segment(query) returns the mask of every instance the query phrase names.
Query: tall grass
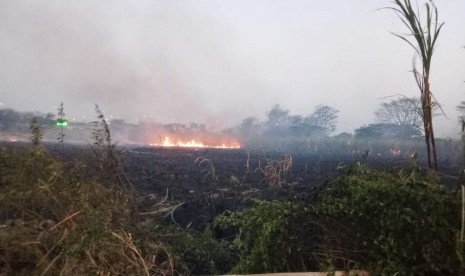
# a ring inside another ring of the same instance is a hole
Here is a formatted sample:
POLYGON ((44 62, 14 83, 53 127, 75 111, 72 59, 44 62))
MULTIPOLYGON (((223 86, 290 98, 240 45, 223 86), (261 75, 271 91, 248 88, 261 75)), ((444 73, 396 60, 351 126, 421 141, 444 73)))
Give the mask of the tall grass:
MULTIPOLYGON (((144 232, 138 225, 139 213, 135 198, 135 192, 118 178, 101 182, 91 174, 83 173, 96 163, 92 157, 67 166, 47 153, 40 143, 41 132, 37 124, 33 122, 31 129, 32 144, 29 148, 13 147, 4 143, 0 148, 0 275, 170 275, 175 274, 173 259, 170 252, 159 236, 153 233, 150 237, 143 236, 144 232)), ((108 176, 108 172, 101 171, 109 168, 113 174, 118 167, 108 167, 102 166, 96 171, 108 176)), ((123 173, 116 171, 116 176, 123 173)))
POLYGON ((389 8, 397 14, 399 18, 409 31, 409 35, 402 35, 394 34, 414 48, 421 61, 422 69, 418 70, 415 64, 413 66, 413 73, 421 95, 422 112, 422 116, 424 128, 428 159, 428 164, 430 169, 438 170, 437 164, 436 149, 432 117, 432 93, 430 87, 430 75, 431 63, 437 40, 444 23, 438 23, 438 11, 433 1, 429 0, 425 5, 426 13, 426 22, 421 22, 419 11, 414 9, 410 0, 393 0, 394 6, 389 8))

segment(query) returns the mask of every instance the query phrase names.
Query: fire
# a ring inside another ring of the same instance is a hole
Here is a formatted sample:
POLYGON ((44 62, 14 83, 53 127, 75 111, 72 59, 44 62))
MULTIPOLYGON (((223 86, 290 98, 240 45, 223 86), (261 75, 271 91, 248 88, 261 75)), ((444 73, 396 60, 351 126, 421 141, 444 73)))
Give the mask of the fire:
POLYGON ((240 148, 240 144, 236 142, 222 142, 219 144, 206 144, 202 142, 197 141, 194 139, 189 140, 186 142, 184 142, 180 140, 173 142, 169 137, 165 137, 163 141, 160 143, 153 143, 149 144, 152 146, 167 147, 176 147, 197 148, 208 148, 229 149, 238 149, 240 148))
POLYGON ((396 156, 401 154, 401 150, 399 149, 391 149, 390 152, 393 156, 396 156))

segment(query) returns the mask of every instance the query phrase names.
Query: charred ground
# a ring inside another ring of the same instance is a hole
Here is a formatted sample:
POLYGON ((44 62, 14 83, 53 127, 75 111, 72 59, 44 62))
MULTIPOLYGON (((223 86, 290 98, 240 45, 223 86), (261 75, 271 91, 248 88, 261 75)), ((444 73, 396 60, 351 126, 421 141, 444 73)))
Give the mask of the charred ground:
MULTIPOLYGON (((397 156, 366 156, 354 154, 344 154, 339 156, 304 153, 267 152, 262 150, 228 149, 230 150, 216 149, 164 148, 154 147, 130 147, 122 150, 125 171, 137 191, 143 195, 140 199, 144 204, 153 204, 165 197, 183 204, 170 217, 173 222, 185 227, 191 227, 197 230, 203 230, 207 224, 211 222, 215 216, 227 210, 234 211, 250 206, 250 199, 276 200, 309 201, 325 183, 344 173, 349 166, 356 162, 366 163, 371 167, 384 170, 415 169, 421 174, 423 162, 414 163, 414 159, 397 156), (286 172, 281 166, 286 157, 291 159, 291 163, 286 172)), ((457 180, 455 176, 459 171, 454 165, 448 164, 440 169, 442 181, 454 189, 457 180)))

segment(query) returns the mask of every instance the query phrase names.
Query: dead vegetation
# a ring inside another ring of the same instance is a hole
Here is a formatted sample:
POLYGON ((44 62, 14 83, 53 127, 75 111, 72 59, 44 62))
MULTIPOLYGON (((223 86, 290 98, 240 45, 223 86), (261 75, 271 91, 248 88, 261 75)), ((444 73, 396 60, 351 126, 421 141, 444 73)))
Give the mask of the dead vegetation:
POLYGON ((266 161, 267 165, 262 168, 260 163, 258 169, 263 173, 264 177, 264 181, 272 188, 281 188, 287 183, 287 179, 291 172, 292 168, 292 157, 289 153, 285 153, 280 160, 267 159, 266 161))
MULTIPOLYGON (((88 158, 89 163, 64 164, 51 156, 40 146, 40 130, 33 124, 31 131, 34 142, 30 148, 12 148, 5 145, 0 148, 0 275, 171 275, 176 274, 172 256, 160 237, 153 233, 149 236, 144 234, 144 230, 137 224, 138 214, 143 211, 136 204, 136 194, 120 177, 123 173, 114 173, 121 167, 117 162, 96 167, 101 176, 110 176, 109 171, 115 176, 101 182, 102 177, 94 178, 80 172, 90 170, 90 164, 95 165, 96 158, 88 158)), ((109 142, 104 152, 97 156, 118 157, 117 151, 110 152, 113 148, 109 142)))

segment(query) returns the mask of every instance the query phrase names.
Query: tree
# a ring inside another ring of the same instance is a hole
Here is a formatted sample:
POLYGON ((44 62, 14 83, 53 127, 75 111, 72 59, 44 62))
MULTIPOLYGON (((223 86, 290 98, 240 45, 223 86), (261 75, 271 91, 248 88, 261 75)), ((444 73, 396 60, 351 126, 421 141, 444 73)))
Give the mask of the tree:
POLYGON ((299 115, 291 115, 293 116, 289 116, 288 121, 290 133, 295 136, 300 135, 305 135, 306 130, 304 126, 304 120, 303 116, 299 115))
POLYGON ((421 95, 422 116, 425 135, 425 141, 427 149, 428 162, 429 168, 437 171, 437 160, 433 126, 432 117, 432 94, 430 88, 430 77, 431 61, 438 36, 444 23, 438 23, 438 12, 434 2, 430 0, 425 4, 426 12, 426 24, 420 20, 419 11, 415 12, 410 0, 393 0, 394 6, 390 7, 398 16, 403 23, 408 29, 411 36, 394 34, 414 48, 421 61, 421 71, 417 69, 414 63, 413 70, 414 77, 420 91, 421 95), (433 159, 431 161, 431 154, 433 159))
POLYGON ((336 130, 337 124, 338 115, 339 111, 332 107, 327 105, 320 104, 316 106, 314 111, 311 115, 306 118, 307 124, 312 126, 314 128, 319 128, 325 132, 332 132, 336 130))
POLYGON ((394 99, 388 102, 384 102, 380 104, 379 108, 375 111, 375 115, 378 122, 383 123, 387 123, 408 125, 416 127, 421 128, 422 121, 421 108, 421 101, 419 97, 413 98, 409 98, 401 97, 403 98, 394 99))
POLYGON ((363 126, 355 130, 355 137, 359 139, 382 139, 386 138, 403 139, 410 139, 413 137, 421 136, 421 132, 416 128, 410 125, 403 124, 381 123, 376 124, 371 124, 363 126))
POLYGON ((4 131, 13 130, 18 130, 21 122, 21 114, 18 112, 12 109, 1 109, 0 112, 0 130, 4 131))
POLYGON ((255 126, 256 122, 258 121, 257 118, 253 117, 249 117, 245 119, 244 119, 241 124, 239 128, 239 130, 242 135, 246 135, 251 134, 252 131, 255 126))
POLYGON ((277 104, 273 106, 273 108, 267 113, 268 120, 267 124, 272 128, 279 128, 285 126, 288 122, 289 110, 285 110, 280 107, 281 106, 277 104))
POLYGON ((54 121, 55 114, 51 113, 42 114, 42 113, 35 112, 35 113, 30 116, 35 116, 37 119, 39 124, 44 127, 47 126, 54 126, 55 124, 55 119, 54 121))

